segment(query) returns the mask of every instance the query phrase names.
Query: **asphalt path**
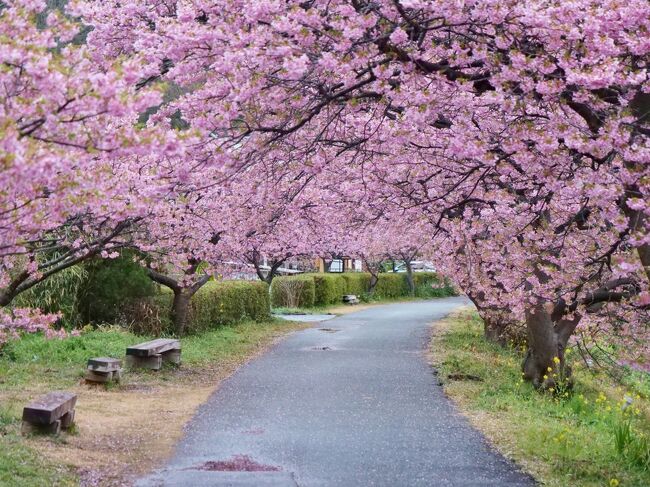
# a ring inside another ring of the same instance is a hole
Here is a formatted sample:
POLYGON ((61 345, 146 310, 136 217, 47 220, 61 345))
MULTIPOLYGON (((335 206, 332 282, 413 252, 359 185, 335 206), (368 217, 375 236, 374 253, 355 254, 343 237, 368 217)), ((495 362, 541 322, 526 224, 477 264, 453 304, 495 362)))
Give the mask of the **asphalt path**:
POLYGON ((531 486, 535 483, 489 446, 480 433, 471 427, 445 396, 427 360, 430 324, 467 302, 462 297, 385 305, 338 317, 292 334, 267 353, 244 366, 222 384, 191 421, 173 456, 164 468, 137 483, 141 486, 301 486, 531 486))

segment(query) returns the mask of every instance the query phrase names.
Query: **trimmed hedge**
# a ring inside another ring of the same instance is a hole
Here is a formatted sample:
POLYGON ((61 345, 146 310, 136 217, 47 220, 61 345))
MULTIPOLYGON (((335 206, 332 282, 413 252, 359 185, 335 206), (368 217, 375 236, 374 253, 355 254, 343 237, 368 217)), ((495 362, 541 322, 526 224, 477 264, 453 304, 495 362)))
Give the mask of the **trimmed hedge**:
POLYGON ((346 281, 342 276, 342 274, 313 274, 313 280, 315 287, 315 306, 323 306, 340 303, 343 295, 348 294, 346 281))
POLYGON ((370 273, 353 272, 355 273, 350 272, 348 273, 344 273, 340 276, 346 281, 346 290, 345 294, 355 295, 359 296, 365 293, 367 293, 370 286, 370 273))
POLYGON ((272 282, 270 290, 270 299, 273 307, 306 307, 313 307, 315 304, 315 282, 311 274, 304 274, 304 275, 275 277, 272 282), (290 283, 297 281, 302 282, 302 286, 299 290, 300 292, 299 296, 290 296, 290 293, 297 291, 291 288, 290 283))
MULTIPOLYGON (((211 281, 204 285, 192 298, 190 306, 190 322, 186 333, 195 333, 215 328, 224 325, 230 325, 247 320, 264 321, 271 319, 269 291, 267 283, 259 281, 211 281)), ((160 294, 156 296, 139 300, 125 310, 128 314, 125 318, 131 322, 131 328, 139 333, 146 333, 156 335, 173 331, 173 327, 169 317, 173 300, 173 293, 167 288, 162 288, 160 294)))
POLYGON ((392 299, 409 296, 409 290, 405 273, 380 273, 378 276, 378 280, 373 293, 377 297, 387 299, 392 299))
MULTIPOLYGON (((286 296, 286 283, 298 279, 302 281, 312 282, 314 295, 313 300, 311 295, 312 289, 311 285, 306 285, 300 298, 298 307, 323 306, 340 303, 343 295, 350 294, 361 296, 368 293, 371 277, 369 273, 350 273, 337 274, 302 274, 298 276, 275 277, 271 286, 271 302, 273 307, 289 307, 289 300, 286 296)), ((446 280, 441 280, 437 274, 432 272, 419 272, 413 274, 417 297, 441 297, 455 295, 455 291, 446 280)), ((409 289, 405 273, 380 273, 373 295, 381 299, 393 299, 410 296, 409 289)))
POLYGON ((270 319, 270 304, 268 284, 260 281, 211 281, 202 287, 192 298, 190 309, 190 331, 193 332, 206 330, 223 325, 228 325, 247 320, 262 321, 270 319))

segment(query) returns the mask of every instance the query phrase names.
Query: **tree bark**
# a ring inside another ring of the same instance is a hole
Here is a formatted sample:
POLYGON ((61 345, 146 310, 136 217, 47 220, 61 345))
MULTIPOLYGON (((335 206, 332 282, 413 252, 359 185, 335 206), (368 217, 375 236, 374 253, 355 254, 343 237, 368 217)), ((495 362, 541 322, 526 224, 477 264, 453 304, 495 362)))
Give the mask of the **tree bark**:
POLYGON ((555 323, 552 318, 552 310, 553 306, 549 303, 539 303, 526 311, 526 323, 528 339, 528 349, 522 365, 522 369, 525 379, 532 382, 535 387, 544 389, 555 388, 560 383, 570 387, 571 368, 565 363, 565 352, 568 341, 582 317, 576 313, 572 318, 563 318, 555 323))
POLYGON ((514 324, 514 320, 507 319, 508 313, 504 310, 497 310, 491 307, 483 305, 485 296, 481 290, 477 295, 469 291, 465 295, 472 301, 476 308, 479 315, 483 321, 484 325, 484 335, 486 340, 501 346, 506 346, 508 339, 508 329, 514 324))
POLYGON ((416 295, 415 294, 415 285, 413 273, 413 269, 410 260, 405 259, 404 261, 406 269, 406 277, 407 283, 409 290, 409 294, 412 296, 416 295))
POLYGON ((182 336, 188 328, 189 322, 190 301, 194 293, 187 288, 178 288, 174 290, 174 297, 171 312, 171 317, 175 331, 178 336, 182 336))
POLYGON ((377 274, 372 272, 370 272, 371 275, 370 280, 369 291, 368 289, 369 294, 373 294, 379 279, 377 274))
POLYGON ((484 335, 486 340, 503 347, 507 344, 507 335, 506 331, 508 327, 509 323, 492 316, 488 315, 482 317, 484 324, 484 335))
MULTIPOLYGON (((170 317, 173 324, 175 333, 181 337, 188 329, 190 317, 190 309, 191 299, 196 292, 205 284, 209 281, 210 276, 206 274, 189 286, 183 286, 175 279, 160 273, 152 269, 147 269, 149 277, 154 281, 171 289, 174 293, 174 297, 170 313, 170 317)), ((196 265, 190 272, 196 272, 196 265)))

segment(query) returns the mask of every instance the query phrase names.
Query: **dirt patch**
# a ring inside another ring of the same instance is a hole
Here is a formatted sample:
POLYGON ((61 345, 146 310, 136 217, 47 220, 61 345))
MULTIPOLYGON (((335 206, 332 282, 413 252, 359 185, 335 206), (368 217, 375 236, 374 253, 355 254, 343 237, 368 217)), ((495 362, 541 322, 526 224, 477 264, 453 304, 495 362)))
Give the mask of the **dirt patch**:
POLYGON ((220 471, 244 471, 249 472, 272 471, 279 471, 283 470, 279 466, 266 465, 258 463, 247 455, 234 455, 231 459, 223 461, 209 461, 191 468, 197 470, 220 471))

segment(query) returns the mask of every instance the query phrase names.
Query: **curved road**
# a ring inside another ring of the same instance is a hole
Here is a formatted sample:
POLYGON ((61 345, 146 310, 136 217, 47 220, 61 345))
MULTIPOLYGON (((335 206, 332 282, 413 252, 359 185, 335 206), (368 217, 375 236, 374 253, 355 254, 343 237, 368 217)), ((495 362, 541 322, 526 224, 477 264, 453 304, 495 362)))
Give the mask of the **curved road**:
POLYGON ((243 367, 223 383, 190 423, 184 437, 166 468, 137 483, 142 486, 392 486, 532 486, 532 480, 488 446, 482 437, 454 409, 438 384, 425 355, 430 333, 429 324, 467 302, 462 298, 448 298, 430 301, 385 305, 335 318, 289 336, 266 354, 243 367))

